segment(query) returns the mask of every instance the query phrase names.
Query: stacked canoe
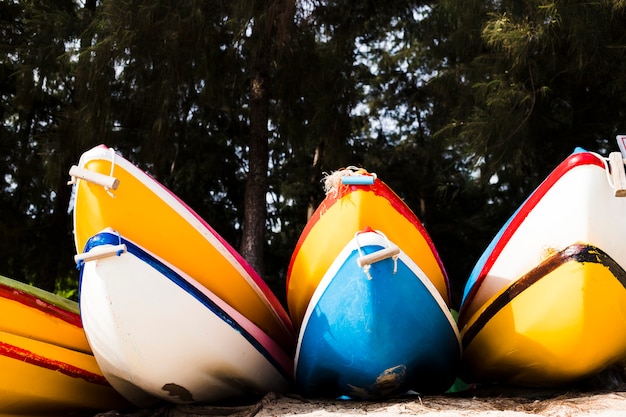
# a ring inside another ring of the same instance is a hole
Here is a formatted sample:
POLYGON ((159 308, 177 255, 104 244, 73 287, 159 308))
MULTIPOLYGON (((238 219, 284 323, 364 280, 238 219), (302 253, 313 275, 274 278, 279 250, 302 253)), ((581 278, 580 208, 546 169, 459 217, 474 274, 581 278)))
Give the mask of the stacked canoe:
POLYGON ((465 287, 459 320, 463 346, 462 376, 465 380, 476 382, 498 382, 528 386, 553 386, 571 384, 626 359, 626 246, 623 242, 626 231, 626 201, 623 197, 624 167, 620 153, 611 154, 609 160, 597 154, 578 149, 550 173, 505 224, 485 251, 473 270, 465 287))
POLYGON ((232 247, 189 207, 152 177, 107 147, 99 146, 84 153, 79 162, 70 172, 75 184, 74 229, 77 253, 76 260, 80 268, 80 306, 85 332, 98 363, 108 381, 124 396, 138 406, 150 406, 164 400, 179 403, 206 402, 261 395, 271 391, 286 391, 292 378, 294 334, 288 315, 266 284, 232 247))
POLYGON ((367 172, 345 170, 335 176, 334 191, 324 200, 300 239, 289 268, 288 289, 289 316, 261 278, 205 221, 153 178, 104 145, 86 151, 70 172, 75 184, 74 233, 80 272, 80 306, 85 332, 104 376, 120 393, 138 406, 150 406, 164 400, 180 403, 215 401, 289 389, 294 377, 306 395, 332 394, 366 398, 391 396, 411 389, 442 393, 455 378, 460 357, 459 333, 450 311, 447 275, 431 240, 415 215, 386 185, 367 172), (296 323, 300 333, 297 341, 292 323, 296 323), (321 349, 331 334, 335 341, 321 349), (368 184, 343 184, 364 179, 368 184))
POLYGON ((308 222, 297 244, 290 263, 287 280, 287 301, 292 320, 299 333, 295 358, 295 379, 299 389, 305 396, 345 396, 351 398, 382 398, 404 393, 410 390, 429 393, 445 391, 454 381, 460 357, 459 334, 449 308, 449 292, 447 276, 432 241, 416 216, 390 188, 374 175, 362 170, 349 168, 335 173, 326 179, 327 195, 308 222))

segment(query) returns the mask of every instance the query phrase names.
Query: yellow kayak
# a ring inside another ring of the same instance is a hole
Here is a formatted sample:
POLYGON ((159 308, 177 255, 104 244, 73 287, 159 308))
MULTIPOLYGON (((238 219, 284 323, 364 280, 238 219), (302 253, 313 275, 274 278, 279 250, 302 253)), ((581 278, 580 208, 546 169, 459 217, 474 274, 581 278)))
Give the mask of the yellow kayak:
POLYGON ((76 303, 42 290, 4 277, 0 277, 0 328, 0 415, 50 415, 62 413, 127 409, 131 407, 108 383, 99 368, 86 340, 76 303))
POLYGON ((461 331, 463 346, 462 377, 471 382, 498 382, 526 386, 554 386, 568 384, 601 371, 608 366, 626 358, 626 272, 607 254, 594 246, 583 244, 575 244, 548 258, 538 266, 496 294, 468 320, 461 331))
POLYGON ((82 325, 77 303, 30 285, 4 277, 0 276, 0 317, 10 317, 12 320, 0 320, 0 331, 52 344, 85 353, 91 353, 82 325))
POLYGON ((211 291, 262 329, 289 353, 293 352, 295 341, 293 328, 286 312, 268 286, 237 252, 203 220, 175 195, 147 174, 109 148, 98 146, 84 153, 77 167, 73 167, 69 174, 75 179, 74 233, 77 253, 82 253, 89 238, 109 227, 180 269, 211 291))

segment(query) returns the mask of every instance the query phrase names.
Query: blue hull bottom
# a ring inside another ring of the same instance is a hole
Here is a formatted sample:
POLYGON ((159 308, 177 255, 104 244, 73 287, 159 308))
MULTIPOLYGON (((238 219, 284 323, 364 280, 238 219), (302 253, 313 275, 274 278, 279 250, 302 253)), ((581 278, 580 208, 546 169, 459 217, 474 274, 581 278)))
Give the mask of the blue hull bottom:
MULTIPOLYGON (((460 345, 456 325, 439 294, 430 283, 423 283, 427 279, 411 260, 402 256, 397 260, 397 270, 394 274, 394 259, 387 259, 371 264, 368 277, 362 268, 357 265, 358 251, 353 249, 331 277, 325 277, 312 300, 300 334, 295 376, 303 395, 311 397, 344 395, 353 398, 382 398, 402 394, 411 389, 424 394, 445 392, 454 382, 460 359, 460 345)), ((365 246, 360 249, 366 254, 379 250, 380 246, 365 246)))

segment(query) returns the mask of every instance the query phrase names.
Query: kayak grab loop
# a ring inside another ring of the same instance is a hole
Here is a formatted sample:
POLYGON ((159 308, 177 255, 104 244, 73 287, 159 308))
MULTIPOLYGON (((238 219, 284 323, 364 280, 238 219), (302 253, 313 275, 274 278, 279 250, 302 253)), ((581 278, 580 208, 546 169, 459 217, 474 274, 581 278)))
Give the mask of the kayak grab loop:
POLYGON ((371 264, 390 258, 392 258, 394 264, 393 269, 393 274, 396 274, 397 270, 397 261, 400 251, 398 246, 392 244, 386 236, 381 231, 371 231, 384 237, 387 243, 387 247, 371 253, 364 255, 360 244, 359 243, 358 238, 359 234, 366 232, 357 232, 355 235, 355 240, 357 245, 357 249, 360 255, 357 259, 357 263, 360 268, 362 268, 368 279, 371 280, 372 278, 370 271, 371 264))
POLYGON ((124 253, 127 252, 127 248, 125 244, 120 244, 116 245, 104 245, 95 247, 88 251, 74 256, 74 259, 77 265, 78 270, 83 266, 85 262, 101 259, 114 256, 119 256, 124 253))
POLYGON ((111 197, 115 197, 115 195, 109 191, 118 189, 120 183, 119 179, 115 178, 113 174, 115 163, 115 151, 111 148, 111 169, 108 177, 107 175, 96 172, 74 165, 70 168, 69 173, 71 179, 68 183, 68 185, 73 185, 77 183, 77 179, 80 179, 102 186, 111 197))

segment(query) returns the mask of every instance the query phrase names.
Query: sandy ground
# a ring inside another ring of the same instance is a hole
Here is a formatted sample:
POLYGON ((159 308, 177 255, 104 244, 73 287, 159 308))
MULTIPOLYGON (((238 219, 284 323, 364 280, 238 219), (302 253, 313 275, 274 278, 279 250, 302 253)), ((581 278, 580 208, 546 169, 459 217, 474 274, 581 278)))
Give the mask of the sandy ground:
MULTIPOLYGON (((525 416, 568 417, 599 416, 609 417, 626 416, 626 392, 606 392, 582 393, 564 392, 559 395, 536 398, 532 395, 487 397, 467 396, 440 396, 405 398, 382 402, 363 402, 324 400, 312 401, 294 397, 270 394, 257 403, 246 406, 218 407, 214 406, 177 406, 165 407, 155 410, 144 410, 131 414, 134 417, 186 417, 209 416, 250 417, 347 417, 356 416, 389 417, 399 415, 433 417, 454 417, 458 416, 477 417, 521 417, 525 416)), ((98 415, 104 417, 119 417, 119 413, 112 412, 98 415)))
POLYGON ((315 400, 305 399, 298 396, 271 393, 258 401, 245 405, 228 406, 198 405, 189 406, 177 405, 167 406, 153 410, 144 410, 127 414, 112 412, 100 414, 96 417, 189 417, 212 416, 245 417, 348 417, 357 416, 388 417, 401 415, 410 416, 439 417, 521 417, 525 416, 568 417, 598 416, 609 417, 626 416, 626 383, 620 376, 617 380, 614 374, 604 375, 584 384, 566 389, 539 389, 509 388, 501 386, 486 386, 470 389, 460 393, 431 396, 410 395, 381 402, 371 401, 349 401, 329 399, 315 400))

